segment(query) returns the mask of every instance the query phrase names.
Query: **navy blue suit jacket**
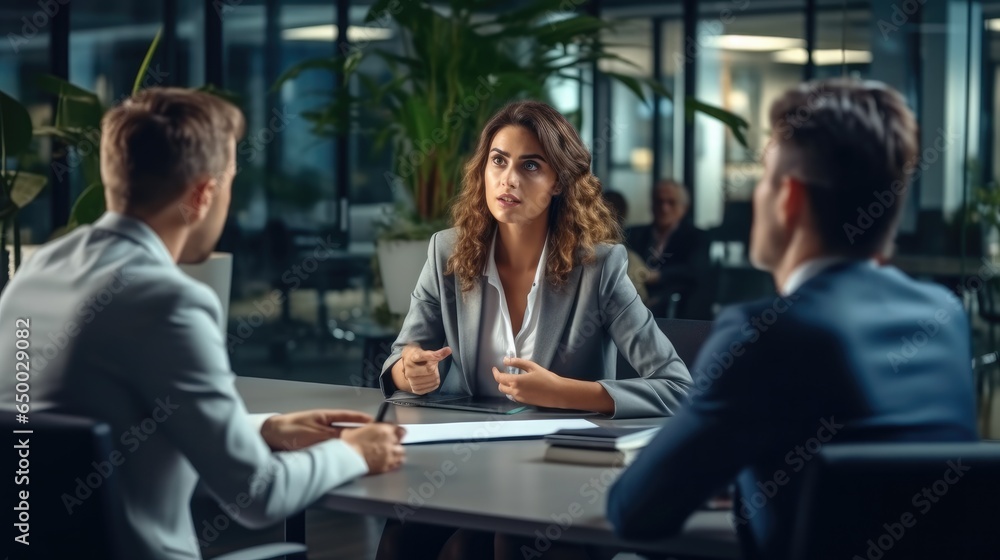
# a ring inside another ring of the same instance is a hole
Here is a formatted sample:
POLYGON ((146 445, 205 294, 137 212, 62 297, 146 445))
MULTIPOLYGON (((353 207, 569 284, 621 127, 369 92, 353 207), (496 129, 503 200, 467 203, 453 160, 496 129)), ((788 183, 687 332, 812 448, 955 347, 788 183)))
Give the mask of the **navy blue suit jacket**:
POLYGON ((748 557, 787 558, 802 479, 801 471, 823 443, 870 441, 956 441, 977 439, 968 320, 958 299, 939 286, 914 281, 896 269, 857 261, 838 264, 807 281, 794 294, 731 307, 721 313, 691 372, 697 385, 689 405, 667 422, 657 437, 610 489, 607 516, 619 535, 630 538, 664 537, 679 531, 688 515, 716 491, 735 478, 738 492, 732 519, 748 557))

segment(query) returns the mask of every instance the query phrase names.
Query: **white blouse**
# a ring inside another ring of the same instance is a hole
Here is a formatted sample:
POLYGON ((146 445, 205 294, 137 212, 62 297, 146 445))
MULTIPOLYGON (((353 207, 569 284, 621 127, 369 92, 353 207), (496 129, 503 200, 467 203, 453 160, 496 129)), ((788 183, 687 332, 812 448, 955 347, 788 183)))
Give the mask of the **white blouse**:
POLYGON ((545 278, 545 273, 548 249, 548 235, 538 262, 532 287, 527 296, 527 305, 520 331, 514 335, 504 290, 498 274, 495 259, 496 233, 495 233, 484 272, 489 284, 485 289, 479 338, 476 380, 477 386, 472 389, 475 396, 504 396, 493 376, 492 367, 497 367, 501 372, 520 373, 514 368, 507 369, 503 363, 503 358, 508 356, 531 360, 533 355, 538 323, 537 303, 539 291, 545 278))

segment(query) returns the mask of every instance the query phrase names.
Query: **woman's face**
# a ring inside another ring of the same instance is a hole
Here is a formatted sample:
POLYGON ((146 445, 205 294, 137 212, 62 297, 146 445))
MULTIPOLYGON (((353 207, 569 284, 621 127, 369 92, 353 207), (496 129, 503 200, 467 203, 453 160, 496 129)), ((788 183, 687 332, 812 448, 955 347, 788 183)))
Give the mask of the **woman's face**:
POLYGON ((490 212, 499 223, 526 225, 541 219, 545 221, 552 197, 558 193, 556 187, 556 173, 548 161, 539 141, 531 131, 519 126, 508 126, 499 130, 492 140, 484 174, 486 199, 490 212))

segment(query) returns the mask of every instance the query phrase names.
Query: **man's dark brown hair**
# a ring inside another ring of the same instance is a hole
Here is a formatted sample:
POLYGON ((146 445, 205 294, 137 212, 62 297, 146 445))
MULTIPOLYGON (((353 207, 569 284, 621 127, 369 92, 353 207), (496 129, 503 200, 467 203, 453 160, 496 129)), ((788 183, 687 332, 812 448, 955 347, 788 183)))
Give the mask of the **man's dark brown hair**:
POLYGON ((107 113, 102 121, 101 175, 107 194, 124 211, 155 211, 178 200, 186 188, 196 181, 222 176, 230 162, 230 140, 239 138, 244 134, 245 120, 239 109, 225 100, 208 93, 183 88, 150 88, 141 91, 107 113))
POLYGON ((772 105, 770 113, 773 140, 781 149, 774 176, 776 182, 788 174, 806 183, 809 203, 824 247, 828 253, 866 258, 883 252, 895 235, 918 154, 918 125, 900 93, 879 82, 840 79, 807 82, 787 92, 772 105))

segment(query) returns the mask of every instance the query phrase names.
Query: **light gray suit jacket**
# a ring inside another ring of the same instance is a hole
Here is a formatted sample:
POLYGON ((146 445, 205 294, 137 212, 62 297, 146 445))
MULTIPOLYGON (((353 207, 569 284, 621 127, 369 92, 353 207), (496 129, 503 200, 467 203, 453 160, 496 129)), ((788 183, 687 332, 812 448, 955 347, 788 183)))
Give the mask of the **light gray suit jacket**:
MULTIPOLYGON (((558 289, 547 282, 543 284, 540 296, 539 321, 533 360, 541 366, 562 376, 602 383, 615 402, 614 418, 643 417, 673 415, 686 398, 692 381, 687 368, 640 299, 627 273, 627 253, 623 245, 603 245, 596 246, 596 258, 591 264, 574 266, 565 285, 558 289), (616 380, 616 346, 642 377, 616 380)), ((454 275, 444 275, 448 258, 452 255, 457 236, 455 228, 436 233, 431 239, 427 259, 412 295, 409 311, 380 376, 381 389, 387 396, 396 390, 391 377, 391 368, 399 360, 406 343, 417 343, 426 349, 437 349, 446 345, 452 347, 453 355, 439 365, 442 377, 441 387, 437 390, 443 394, 474 395, 484 288, 487 283, 484 275, 478 288, 463 294, 454 275)))
MULTIPOLYGON (((129 558, 156 559, 201 558, 189 504, 198 477, 240 523, 253 528, 270 524, 302 509, 334 487, 368 471, 364 459, 342 441, 332 440, 295 452, 271 452, 236 391, 218 321, 221 313, 220 301, 208 287, 181 273, 158 236, 141 221, 108 213, 92 227, 84 227, 42 248, 17 272, 0 299, 0 364, 14 364, 14 327, 16 318, 30 319, 30 402, 32 411, 49 410, 92 417, 109 423, 117 450, 125 459, 118 465, 127 520, 124 530, 129 558)), ((14 375, 0 381, 0 403, 13 404, 14 375)))

